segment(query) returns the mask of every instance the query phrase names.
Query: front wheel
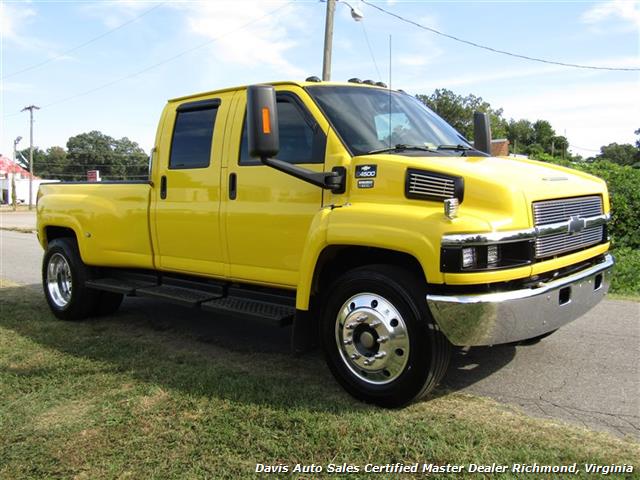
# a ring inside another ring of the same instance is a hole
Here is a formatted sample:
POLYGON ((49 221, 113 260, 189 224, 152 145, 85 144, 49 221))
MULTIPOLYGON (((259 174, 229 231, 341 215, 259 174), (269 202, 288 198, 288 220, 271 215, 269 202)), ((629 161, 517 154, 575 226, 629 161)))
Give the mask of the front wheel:
POLYGON ((373 265, 352 270, 338 279, 329 291, 321 321, 321 339, 327 363, 339 383, 351 394, 358 399, 387 407, 400 407, 425 396, 435 387, 446 371, 450 356, 450 344, 436 325, 427 307, 423 282, 406 270, 391 265, 373 265))

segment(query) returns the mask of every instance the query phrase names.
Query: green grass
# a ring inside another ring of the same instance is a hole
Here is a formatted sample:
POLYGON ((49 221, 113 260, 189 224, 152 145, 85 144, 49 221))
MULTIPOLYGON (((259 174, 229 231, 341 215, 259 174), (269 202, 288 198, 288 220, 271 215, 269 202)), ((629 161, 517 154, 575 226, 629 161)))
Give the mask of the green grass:
MULTIPOLYGON (((401 410, 388 411, 355 402, 336 385, 318 355, 296 358, 280 353, 260 353, 199 341, 185 333, 151 328, 145 320, 126 311, 114 317, 82 323, 63 323, 50 316, 39 291, 8 284, 0 293, 0 479, 37 478, 252 478, 256 463, 351 463, 356 464, 406 462, 462 463, 479 462, 561 464, 576 463, 625 463, 640 466, 640 445, 633 441, 548 421, 533 419, 488 400, 457 393, 438 392, 432 399, 401 410)), ((366 478, 363 473, 330 478, 366 478)), ((375 478, 401 478, 379 474, 375 478)))

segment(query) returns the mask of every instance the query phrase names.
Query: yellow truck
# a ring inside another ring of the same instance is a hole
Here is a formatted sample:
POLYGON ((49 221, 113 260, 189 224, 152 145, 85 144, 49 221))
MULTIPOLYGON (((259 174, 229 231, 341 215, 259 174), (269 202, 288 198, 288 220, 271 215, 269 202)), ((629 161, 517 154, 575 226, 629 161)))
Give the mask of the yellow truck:
POLYGON ((428 394, 445 374, 452 346, 480 346, 540 339, 585 313, 606 295, 613 260, 608 251, 609 198, 604 181, 571 169, 524 159, 491 157, 487 116, 477 115, 473 144, 409 94, 369 82, 328 83, 311 78, 304 82, 283 82, 226 89, 169 100, 162 114, 151 156, 149 181, 57 184, 41 185, 38 195, 38 237, 45 251, 42 270, 44 292, 54 316, 71 321, 116 312, 125 295, 157 298, 225 316, 252 316, 281 325, 292 324, 292 344, 298 353, 319 344, 337 381, 356 398, 388 407, 401 406, 428 394))

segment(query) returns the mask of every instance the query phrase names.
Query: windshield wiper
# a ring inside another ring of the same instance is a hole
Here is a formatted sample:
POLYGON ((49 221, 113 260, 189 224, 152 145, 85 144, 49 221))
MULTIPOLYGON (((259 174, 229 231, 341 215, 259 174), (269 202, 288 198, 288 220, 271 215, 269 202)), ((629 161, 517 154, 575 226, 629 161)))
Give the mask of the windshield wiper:
POLYGON ((459 144, 457 145, 449 145, 443 144, 445 145, 440 145, 436 148, 439 150, 447 150, 466 151, 473 150, 473 148, 459 144))
POLYGON ((425 146, 417 145, 396 144, 394 147, 389 147, 380 149, 372 150, 365 154, 374 154, 390 152, 395 151, 416 150, 432 152, 437 152, 437 150, 425 146))
POLYGON ((459 156, 466 156, 466 152, 468 151, 475 150, 472 148, 461 144, 453 145, 442 144, 437 147, 437 150, 448 150, 462 152, 459 156))

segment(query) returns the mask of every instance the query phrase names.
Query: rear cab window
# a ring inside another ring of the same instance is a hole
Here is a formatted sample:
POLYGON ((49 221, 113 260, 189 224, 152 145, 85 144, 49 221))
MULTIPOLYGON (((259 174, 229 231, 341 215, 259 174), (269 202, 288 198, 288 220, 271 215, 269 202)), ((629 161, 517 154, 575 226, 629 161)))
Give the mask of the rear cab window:
POLYGON ((210 165, 213 132, 217 113, 220 103, 220 99, 214 99, 185 103, 179 106, 176 111, 176 118, 173 131, 169 161, 169 169, 182 169, 205 168, 210 165))

